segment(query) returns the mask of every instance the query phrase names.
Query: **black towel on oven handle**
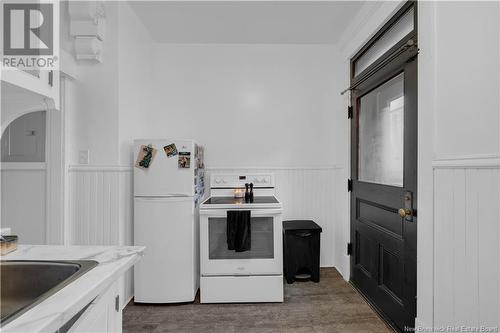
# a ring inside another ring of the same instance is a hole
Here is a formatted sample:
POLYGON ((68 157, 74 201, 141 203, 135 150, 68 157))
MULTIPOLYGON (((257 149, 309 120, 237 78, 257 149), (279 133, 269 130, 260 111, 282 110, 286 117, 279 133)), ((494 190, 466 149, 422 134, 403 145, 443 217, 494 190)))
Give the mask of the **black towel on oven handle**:
POLYGON ((238 224, 239 215, 239 211, 227 211, 226 229, 227 237, 227 244, 228 250, 235 250, 235 245, 237 228, 238 224))
POLYGON ((251 216, 250 211, 227 211, 227 242, 228 250, 234 250, 237 252, 242 252, 247 251, 251 249, 251 216))

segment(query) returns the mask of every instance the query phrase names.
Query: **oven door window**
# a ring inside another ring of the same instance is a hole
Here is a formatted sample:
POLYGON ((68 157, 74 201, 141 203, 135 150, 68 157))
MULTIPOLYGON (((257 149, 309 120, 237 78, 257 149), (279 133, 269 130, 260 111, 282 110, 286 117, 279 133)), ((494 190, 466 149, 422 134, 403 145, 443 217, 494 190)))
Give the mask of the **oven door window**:
POLYGON ((274 248, 273 244, 274 240, 273 217, 251 217, 251 250, 243 252, 237 252, 233 250, 228 250, 227 241, 226 224, 227 222, 226 218, 216 217, 210 217, 208 220, 209 244, 209 260, 226 259, 274 259, 274 248))

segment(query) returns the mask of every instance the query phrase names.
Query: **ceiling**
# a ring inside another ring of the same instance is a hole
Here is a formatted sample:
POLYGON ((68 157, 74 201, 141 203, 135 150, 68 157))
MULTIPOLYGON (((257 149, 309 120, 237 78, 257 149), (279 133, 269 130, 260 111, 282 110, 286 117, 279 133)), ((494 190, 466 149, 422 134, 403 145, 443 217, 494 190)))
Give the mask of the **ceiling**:
POLYGON ((365 1, 129 1, 132 8, 150 32, 152 37, 156 42, 167 43, 246 43, 299 44, 333 44, 337 43, 350 22, 360 10, 365 1))

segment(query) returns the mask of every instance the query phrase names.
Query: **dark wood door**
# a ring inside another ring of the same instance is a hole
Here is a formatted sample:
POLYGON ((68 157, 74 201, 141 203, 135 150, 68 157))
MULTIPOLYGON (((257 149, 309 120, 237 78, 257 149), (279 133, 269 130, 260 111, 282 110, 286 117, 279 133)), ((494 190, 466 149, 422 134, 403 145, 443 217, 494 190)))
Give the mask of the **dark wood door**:
POLYGON ((368 300, 389 323, 402 332, 407 327, 413 327, 416 314, 416 246, 417 228, 416 203, 417 183, 417 63, 414 58, 393 61, 359 85, 352 94, 353 114, 351 125, 351 173, 352 181, 351 204, 351 242, 352 246, 351 267, 351 282, 368 300))

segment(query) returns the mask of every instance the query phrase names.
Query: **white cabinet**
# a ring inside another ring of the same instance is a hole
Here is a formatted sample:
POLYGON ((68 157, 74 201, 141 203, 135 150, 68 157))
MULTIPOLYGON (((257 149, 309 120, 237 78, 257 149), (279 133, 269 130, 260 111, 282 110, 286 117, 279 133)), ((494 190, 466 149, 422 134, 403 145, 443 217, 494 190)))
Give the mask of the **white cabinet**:
POLYGON ((55 109, 59 109, 59 71, 40 70, 36 71, 34 70, 26 71, 12 68, 10 69, 2 69, 2 76, 1 80, 10 84, 23 88, 53 101, 55 109))
POLYGON ((118 283, 114 282, 111 286, 94 300, 86 309, 83 313, 67 332, 70 333, 100 333, 109 332, 118 333, 122 332, 122 311, 119 302, 119 292, 118 283))
MULTIPOLYGON (((22 82, 17 82, 13 83, 8 80, 6 73, 14 72, 14 70, 6 70, 1 72, 1 106, 2 110, 1 125, 2 133, 11 122, 23 115, 31 112, 59 109, 59 97, 58 88, 48 92, 46 91, 38 91, 30 84, 30 80, 36 80, 34 79, 27 79, 22 82)), ((18 70, 15 71, 24 77, 30 77, 31 75, 18 70)))

